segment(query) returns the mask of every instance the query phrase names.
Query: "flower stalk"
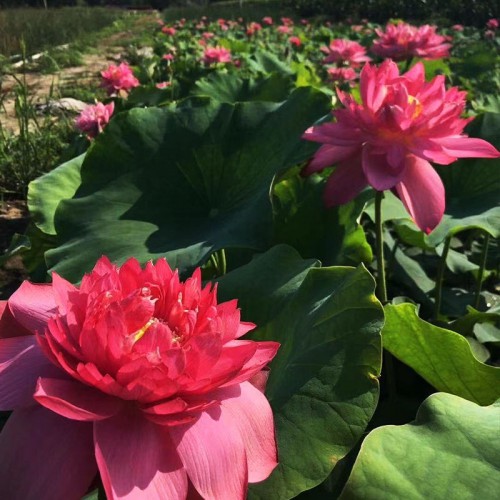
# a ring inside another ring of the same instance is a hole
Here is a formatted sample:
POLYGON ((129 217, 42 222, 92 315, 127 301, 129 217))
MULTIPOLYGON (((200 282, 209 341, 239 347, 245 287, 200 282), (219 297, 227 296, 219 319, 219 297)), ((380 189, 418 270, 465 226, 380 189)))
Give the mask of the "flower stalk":
POLYGON ((451 236, 448 236, 445 240, 444 246, 439 263, 437 276, 436 281, 435 295, 435 299, 434 320, 438 320, 440 314, 442 298, 442 289, 444 273, 445 272, 447 256, 449 252, 451 241, 451 236))
POLYGON ((476 289, 474 305, 475 309, 479 309, 480 300, 480 296, 482 288, 482 284, 485 270, 486 266, 488 249, 490 237, 489 233, 485 232, 482 252, 480 266, 477 278, 477 282, 476 289))
POLYGON ((379 299, 383 304, 387 303, 387 293, 385 271, 384 253, 383 230, 382 213, 381 206, 384 195, 383 191, 376 191, 375 202, 375 215, 376 237, 377 276, 377 294, 379 299))

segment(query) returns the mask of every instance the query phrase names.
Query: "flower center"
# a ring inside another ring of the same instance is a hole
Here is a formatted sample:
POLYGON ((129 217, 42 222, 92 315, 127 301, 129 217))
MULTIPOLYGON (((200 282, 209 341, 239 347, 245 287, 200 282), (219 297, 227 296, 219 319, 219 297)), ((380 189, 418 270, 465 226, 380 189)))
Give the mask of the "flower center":
POLYGON ((412 119, 414 119, 418 117, 421 113, 423 109, 423 107, 419 100, 415 97, 410 95, 408 97, 408 103, 415 106, 415 108, 412 115, 412 119))

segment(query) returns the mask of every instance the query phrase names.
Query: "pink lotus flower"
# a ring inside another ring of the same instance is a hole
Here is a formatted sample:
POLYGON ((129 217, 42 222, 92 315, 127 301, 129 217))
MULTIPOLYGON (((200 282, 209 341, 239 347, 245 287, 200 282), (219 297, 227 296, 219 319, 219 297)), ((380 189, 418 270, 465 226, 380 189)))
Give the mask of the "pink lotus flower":
POLYGON ((289 26, 283 25, 281 25, 277 27, 277 32, 283 34, 290 34, 294 31, 289 26))
POLYGON ((333 111, 336 122, 315 126, 307 130, 302 138, 323 144, 303 171, 306 176, 335 164, 338 166, 328 180, 324 196, 327 206, 341 205, 353 199, 367 184, 379 191, 394 189, 416 223, 422 230, 429 232, 439 223, 444 213, 445 199, 444 187, 440 178, 429 162, 447 165, 462 157, 474 157, 495 158, 500 156, 500 152, 487 142, 481 139, 467 137, 463 132, 464 127, 471 119, 460 118, 465 106, 465 92, 460 92, 457 88, 445 89, 444 76, 437 76, 430 82, 425 82, 424 66, 420 63, 401 76, 396 64, 388 59, 378 68, 367 63, 361 72, 360 81, 361 103, 356 102, 352 96, 337 89, 338 96, 345 108, 333 111))
POLYGON ((203 61, 206 66, 218 63, 230 63, 232 59, 230 50, 223 47, 210 47, 205 49, 203 56, 203 61))
POLYGON ((102 79, 101 86, 105 88, 110 96, 121 90, 128 91, 139 85, 139 81, 135 77, 129 65, 125 63, 122 63, 118 66, 114 65, 110 65, 106 70, 101 72, 102 79))
POLYGON ((495 31, 491 30, 486 30, 484 33, 485 38, 490 39, 494 39, 495 37, 495 31))
POLYGON ((489 19, 486 24, 486 27, 491 30, 495 30, 500 26, 500 22, 498 19, 494 18, 490 19, 489 19))
POLYGON ((248 484, 266 479, 276 465, 276 449, 271 408, 265 396, 250 380, 262 387, 265 380, 264 367, 275 355, 279 345, 274 342, 256 342, 238 339, 256 325, 241 322, 236 300, 217 304, 215 287, 202 288, 200 270, 183 284, 163 259, 142 269, 136 259, 130 259, 118 269, 103 256, 78 288, 54 273, 52 285, 34 285, 25 281, 7 302, 0 302, 0 410, 15 410, 0 435, 1 464, 0 471, 0 497, 6 499, 79 499, 86 493, 99 472, 108 499, 184 499, 188 495, 210 499, 244 499, 248 484))
POLYGON ((164 26, 161 30, 163 33, 169 36, 174 36, 176 33, 176 29, 173 27, 164 26))
POLYGON ((354 81, 358 76, 356 72, 353 68, 341 67, 340 68, 336 67, 332 67, 327 70, 330 80, 341 83, 354 81))
POLYGON ((268 16, 264 16, 266 17, 263 17, 262 22, 267 25, 271 25, 273 24, 273 20, 272 17, 268 16))
POLYGON ((452 26, 451 29, 457 32, 463 32, 464 30, 464 26, 460 24, 456 24, 452 26))
POLYGON ((341 64, 348 64, 351 66, 357 67, 363 63, 371 60, 366 54, 365 48, 358 43, 347 39, 336 39, 331 41, 329 47, 323 46, 319 49, 328 56, 323 61, 324 64, 334 63, 341 64))
POLYGON ((283 25, 288 26, 292 26, 294 25, 294 21, 291 18, 287 17, 281 17, 281 21, 283 25))
POLYGON ((99 102, 94 105, 87 106, 80 114, 75 121, 75 127, 81 132, 86 134, 88 138, 94 138, 100 133, 109 121, 114 111, 114 102, 110 102, 109 104, 104 104, 99 102))
POLYGON ((247 36, 251 36, 253 35, 257 32, 261 30, 262 30, 262 25, 259 23, 255 22, 251 22, 248 27, 246 31, 247 36))
POLYGON ((302 43, 301 42, 300 38, 296 36, 290 36, 288 40, 290 44, 296 47, 300 47, 302 43))
POLYGON ((202 37, 206 40, 208 40, 214 37, 215 35, 214 33, 210 32, 204 32, 203 34, 202 32, 202 37))
POLYGON ((375 30, 379 38, 375 40, 372 49, 373 53, 381 57, 387 58, 391 58, 396 61, 400 61, 409 59, 413 57, 420 57, 426 59, 436 59, 445 57, 449 57, 450 43, 446 43, 448 39, 446 37, 436 34, 436 27, 428 25, 417 27, 404 23, 398 23, 397 25, 391 24, 387 24, 385 32, 379 29, 375 30))
POLYGON ((171 86, 172 85, 170 81, 163 81, 165 82, 160 82, 155 85, 156 88, 161 89, 165 89, 171 86))
POLYGON ((164 60, 168 62, 172 62, 174 59, 174 55, 171 53, 167 53, 169 54, 165 54, 162 56, 162 60, 164 60))

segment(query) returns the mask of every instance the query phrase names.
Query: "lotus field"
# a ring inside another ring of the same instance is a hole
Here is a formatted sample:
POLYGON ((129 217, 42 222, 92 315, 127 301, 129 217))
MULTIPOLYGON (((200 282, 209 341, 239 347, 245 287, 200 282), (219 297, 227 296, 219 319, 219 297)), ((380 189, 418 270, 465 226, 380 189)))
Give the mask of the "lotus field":
POLYGON ((0 307, 0 407, 6 422, 0 434, 0 498, 12 500, 147 499, 279 500, 290 499, 495 499, 500 491, 500 86, 500 28, 494 18, 484 28, 417 26, 395 20, 382 25, 282 19, 202 19, 159 22, 152 36, 154 43, 102 72, 102 86, 109 98, 90 104, 74 121, 80 133, 80 154, 29 184, 28 201, 31 221, 26 234, 16 234, 2 261, 19 254, 30 276, 0 307))

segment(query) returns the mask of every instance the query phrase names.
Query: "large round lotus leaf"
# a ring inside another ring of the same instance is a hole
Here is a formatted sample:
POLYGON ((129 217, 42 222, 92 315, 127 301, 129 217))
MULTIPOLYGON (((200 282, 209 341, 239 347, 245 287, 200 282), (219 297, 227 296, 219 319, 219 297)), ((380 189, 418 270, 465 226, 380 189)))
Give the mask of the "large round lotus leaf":
POLYGON ((438 393, 429 397, 421 406, 414 422, 401 426, 384 426, 372 431, 364 441, 350 477, 341 495, 341 500, 415 500, 444 499, 463 500, 470 499, 497 500, 500 486, 500 400, 491 406, 483 407, 459 397, 444 393, 438 393))
POLYGON ((48 267, 71 280, 78 280, 105 253, 112 261, 121 262, 133 255, 142 262, 165 255, 172 266, 185 270, 204 262, 213 251, 227 247, 266 248, 271 237, 272 217, 269 189, 273 176, 278 172, 310 157, 316 146, 301 140, 301 135, 308 126, 326 113, 329 107, 328 98, 320 92, 305 88, 295 90, 284 103, 249 102, 236 104, 222 104, 206 99, 191 99, 179 107, 136 109, 117 115, 89 149, 81 169, 82 182, 73 199, 62 201, 56 211, 55 226, 60 246, 46 253, 48 267))
POLYGON ((221 298, 242 298, 239 302, 244 320, 258 322, 258 329, 248 335, 254 339, 279 341, 281 346, 272 364, 266 392, 274 411, 279 455, 279 465, 267 480, 250 486, 249 499, 288 499, 321 483, 330 473, 336 464, 353 448, 364 432, 375 410, 378 401, 381 354, 380 330, 383 322, 383 310, 374 295, 374 280, 363 267, 357 269, 345 267, 315 268, 315 261, 303 261, 291 247, 281 246, 272 249, 249 264, 230 273, 219 281, 221 298))

